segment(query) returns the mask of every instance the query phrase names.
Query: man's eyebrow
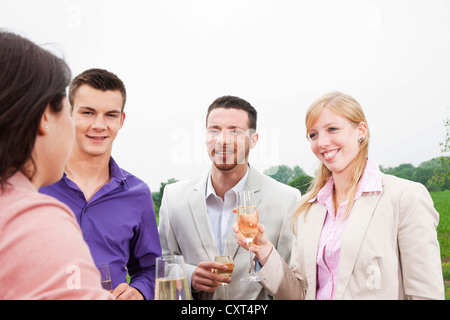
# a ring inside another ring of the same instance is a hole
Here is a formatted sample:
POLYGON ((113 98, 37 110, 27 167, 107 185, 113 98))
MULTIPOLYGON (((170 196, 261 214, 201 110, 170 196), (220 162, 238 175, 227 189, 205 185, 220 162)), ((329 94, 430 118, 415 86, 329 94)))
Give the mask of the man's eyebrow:
MULTIPOLYGON (((79 109, 80 109, 96 112, 98 111, 94 108, 87 106, 80 106, 79 109)), ((119 114, 121 113, 121 110, 109 110, 111 111, 107 111, 106 113, 110 113, 119 114)))
POLYGON ((80 106, 79 109, 83 109, 91 111, 97 111, 93 108, 88 106, 80 106))
MULTIPOLYGON (((226 129, 244 129, 240 127, 235 125, 230 125, 228 126, 223 127, 226 129)), ((206 128, 213 128, 217 129, 218 128, 222 128, 220 125, 211 125, 206 128)))

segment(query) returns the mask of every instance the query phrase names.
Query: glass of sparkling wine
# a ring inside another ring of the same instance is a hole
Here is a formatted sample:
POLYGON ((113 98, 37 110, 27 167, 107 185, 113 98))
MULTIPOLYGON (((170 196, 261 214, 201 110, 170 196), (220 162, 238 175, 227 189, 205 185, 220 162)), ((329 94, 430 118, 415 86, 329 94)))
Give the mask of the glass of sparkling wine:
MULTIPOLYGON (((226 246, 226 242, 225 242, 223 251, 222 255, 216 256, 215 257, 215 261, 227 265, 227 270, 223 270, 215 269, 214 272, 219 275, 226 277, 231 277, 234 269, 234 264, 232 255, 228 255, 227 252, 226 246)), ((228 301, 228 284, 226 283, 221 283, 221 285, 224 290, 224 299, 228 301)))
POLYGON ((249 247, 250 261, 250 274, 246 277, 241 279, 242 282, 261 281, 265 279, 257 275, 253 267, 253 261, 252 256, 251 245, 258 232, 257 228, 258 222, 258 216, 255 197, 253 191, 245 190, 238 193, 238 205, 237 209, 238 219, 238 226, 240 232, 246 240, 249 247))
POLYGON ((110 291, 112 293, 113 291, 111 277, 110 273, 109 264, 103 264, 101 265, 97 265, 97 267, 100 273, 101 277, 101 282, 103 289, 110 291))
POLYGON ((155 292, 154 300, 190 300, 189 292, 185 270, 183 256, 179 255, 169 255, 156 258, 156 269, 155 292))

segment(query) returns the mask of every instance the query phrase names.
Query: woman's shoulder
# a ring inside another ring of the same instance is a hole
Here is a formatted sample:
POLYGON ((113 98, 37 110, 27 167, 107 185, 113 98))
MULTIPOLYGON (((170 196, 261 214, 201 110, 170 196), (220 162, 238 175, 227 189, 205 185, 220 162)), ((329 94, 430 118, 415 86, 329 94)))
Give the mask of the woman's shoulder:
POLYGON ((421 192, 428 192, 425 186, 421 183, 402 178, 391 175, 386 174, 382 174, 383 186, 383 188, 390 191, 403 192, 406 190, 410 191, 421 192))
POLYGON ((65 220, 71 224, 77 224, 74 214, 67 205, 50 196, 36 192, 29 191, 17 190, 1 196, 0 199, 1 208, 0 213, 0 229, 4 231, 6 227, 10 230, 20 226, 27 227, 36 223, 38 225, 42 225, 48 222, 52 224, 56 221, 65 220))

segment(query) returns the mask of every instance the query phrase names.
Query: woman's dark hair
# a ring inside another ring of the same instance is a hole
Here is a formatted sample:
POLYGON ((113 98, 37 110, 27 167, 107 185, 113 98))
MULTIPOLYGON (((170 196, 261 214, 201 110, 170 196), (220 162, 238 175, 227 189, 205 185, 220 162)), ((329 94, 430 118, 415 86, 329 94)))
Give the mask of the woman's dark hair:
POLYGON ((44 112, 49 104, 52 112, 57 113, 63 110, 63 99, 66 95, 65 89, 69 85, 71 77, 70 69, 64 61, 26 38, 0 29, 0 192, 8 179, 18 171, 22 171, 30 180, 33 176, 36 170, 32 155, 41 119, 44 112), (24 166, 30 159, 33 167, 30 171, 24 172, 24 166))

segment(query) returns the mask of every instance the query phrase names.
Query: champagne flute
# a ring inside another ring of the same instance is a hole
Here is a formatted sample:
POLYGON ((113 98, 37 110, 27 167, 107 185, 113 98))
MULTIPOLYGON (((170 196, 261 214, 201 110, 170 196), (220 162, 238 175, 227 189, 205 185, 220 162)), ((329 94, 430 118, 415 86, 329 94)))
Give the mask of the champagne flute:
MULTIPOLYGON (((227 269, 223 270, 215 269, 214 272, 219 275, 226 277, 231 277, 234 269, 234 264, 232 255, 228 255, 227 253, 226 244, 226 240, 224 246, 224 247, 222 255, 215 256, 215 261, 227 265, 227 269)), ((228 284, 223 282, 222 281, 221 286, 224 290, 224 299, 228 301, 228 284)))
POLYGON ((104 264, 102 265, 97 265, 97 267, 100 273, 101 277, 101 282, 103 289, 107 290, 112 293, 113 292, 112 283, 109 266, 109 264, 104 264))
POLYGON ((155 296, 154 300, 190 300, 189 292, 186 275, 184 267, 184 260, 182 255, 168 255, 166 256, 157 257, 156 262, 155 296))
POLYGON ((241 279, 242 282, 261 281, 265 279, 257 275, 253 267, 253 263, 251 245, 258 232, 258 216, 255 197, 253 191, 246 190, 238 192, 238 197, 239 201, 237 209, 238 219, 238 226, 240 232, 246 240, 249 247, 250 263, 250 272, 249 276, 241 279))

